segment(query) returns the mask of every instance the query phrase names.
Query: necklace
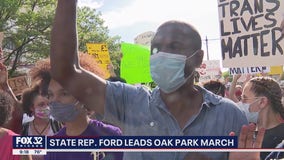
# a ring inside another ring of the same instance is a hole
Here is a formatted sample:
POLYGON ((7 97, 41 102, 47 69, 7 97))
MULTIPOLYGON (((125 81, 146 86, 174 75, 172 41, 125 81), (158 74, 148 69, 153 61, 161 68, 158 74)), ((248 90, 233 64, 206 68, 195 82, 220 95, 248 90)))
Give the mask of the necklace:
POLYGON ((48 122, 41 132, 40 133, 36 127, 35 122, 34 124, 34 119, 33 121, 33 126, 38 135, 42 135, 42 133, 46 130, 49 125, 49 120, 48 122))

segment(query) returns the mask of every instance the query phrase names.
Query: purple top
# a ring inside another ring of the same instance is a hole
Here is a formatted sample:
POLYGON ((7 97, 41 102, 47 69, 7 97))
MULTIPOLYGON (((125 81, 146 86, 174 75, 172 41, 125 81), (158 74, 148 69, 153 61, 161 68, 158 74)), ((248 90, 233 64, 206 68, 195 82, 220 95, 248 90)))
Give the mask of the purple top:
MULTIPOLYGON (((117 127, 110 125, 104 123, 96 120, 91 120, 88 126, 84 132, 80 135, 78 136, 119 136, 122 134, 120 129, 117 127)), ((88 152, 48 152, 46 156, 45 155, 45 160, 93 160, 94 158, 94 153, 88 152)), ((122 160, 123 158, 123 153, 121 152, 109 152, 101 153, 103 152, 96 153, 97 159, 99 156, 99 159, 122 160)), ((56 134, 53 136, 67 136, 66 133, 66 127, 64 127, 56 134)))

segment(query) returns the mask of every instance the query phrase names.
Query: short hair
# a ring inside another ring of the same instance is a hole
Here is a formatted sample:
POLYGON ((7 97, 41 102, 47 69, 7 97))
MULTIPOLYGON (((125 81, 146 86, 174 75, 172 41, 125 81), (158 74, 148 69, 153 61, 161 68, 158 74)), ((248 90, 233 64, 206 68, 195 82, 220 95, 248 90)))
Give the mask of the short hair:
POLYGON ((223 98, 225 95, 225 88, 226 88, 224 84, 222 82, 213 80, 211 80, 209 81, 205 83, 204 83, 203 87, 217 95, 221 95, 223 98))
POLYGON ((37 96, 41 95, 40 90, 40 86, 37 84, 33 86, 33 87, 25 89, 22 94, 22 105, 24 113, 25 113, 29 116, 32 116, 32 112, 31 108, 34 104, 34 101, 37 96))
MULTIPOLYGON (((47 59, 39 60, 35 65, 30 71, 29 73, 31 77, 32 81, 40 84, 41 92, 42 95, 47 95, 48 93, 48 86, 50 82, 51 78, 52 79, 50 71, 51 71, 50 59, 48 57, 47 59)), ((100 68, 99 64, 95 61, 94 57, 88 54, 84 53, 79 53, 79 58, 80 66, 86 70, 91 72, 101 77, 105 77, 105 72, 100 68)))
POLYGON ((14 102, 11 96, 5 92, 0 90, 0 126, 3 126, 10 118, 12 113, 14 102))
POLYGON ((174 25, 177 29, 180 29, 184 31, 185 28, 186 30, 187 31, 183 33, 188 34, 188 38, 190 39, 190 44, 188 44, 190 48, 194 51, 201 49, 202 45, 202 42, 201 37, 199 33, 195 27, 188 23, 187 23, 180 21, 174 20, 170 20, 172 21, 168 21, 160 25, 157 31, 162 28, 170 25, 174 25))

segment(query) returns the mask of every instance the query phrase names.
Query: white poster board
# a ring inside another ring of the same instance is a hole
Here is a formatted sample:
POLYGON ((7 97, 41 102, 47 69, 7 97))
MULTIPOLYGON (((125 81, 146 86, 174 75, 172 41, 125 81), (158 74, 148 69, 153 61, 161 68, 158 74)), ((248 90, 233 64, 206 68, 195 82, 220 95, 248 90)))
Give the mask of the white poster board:
POLYGON ((220 25, 221 40, 223 67, 229 68, 232 67, 243 67, 266 66, 284 65, 284 41, 280 26, 283 19, 284 9, 284 1, 282 0, 233 0, 218 0, 218 4, 220 25))
POLYGON ((221 74, 220 61, 218 60, 209 60, 207 61, 203 61, 199 68, 195 69, 199 72, 200 77, 199 80, 199 82, 206 82, 210 80, 216 80, 221 78, 221 74))
POLYGON ((252 74, 265 73, 269 73, 270 71, 270 67, 236 67, 232 68, 229 68, 229 73, 230 75, 243 74, 250 74, 254 75, 252 74))

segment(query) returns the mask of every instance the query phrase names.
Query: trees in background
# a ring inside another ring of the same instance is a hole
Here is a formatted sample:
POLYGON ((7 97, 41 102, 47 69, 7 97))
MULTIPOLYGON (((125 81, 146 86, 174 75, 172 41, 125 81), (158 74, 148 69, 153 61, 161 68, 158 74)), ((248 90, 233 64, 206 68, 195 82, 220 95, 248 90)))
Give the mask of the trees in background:
MULTIPOLYGON (((5 64, 9 66, 9 73, 12 77, 16 72, 18 67, 32 65, 38 60, 49 56, 50 40, 50 35, 56 4, 56 0, 1 0, 0 11, 0 31, 4 32, 5 36, 3 43, 5 64)), ((113 65, 117 73, 119 73, 120 55, 120 36, 110 37, 108 28, 104 25, 104 21, 100 18, 101 14, 94 9, 83 7, 78 9, 78 30, 79 50, 86 53, 86 43, 107 43, 113 65)))
POLYGON ((77 21, 78 38, 79 44, 79 50, 83 52, 87 51, 85 43, 105 43, 108 45, 108 49, 110 54, 110 56, 116 75, 119 75, 120 61, 121 57, 120 44, 120 38, 119 36, 115 36, 113 37, 109 36, 109 32, 108 28, 104 25, 104 20, 100 18, 101 14, 102 13, 97 13, 95 9, 92 9, 88 7, 80 7, 82 8, 78 8, 77 21))

